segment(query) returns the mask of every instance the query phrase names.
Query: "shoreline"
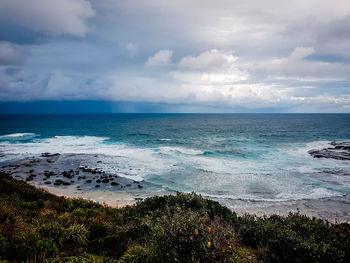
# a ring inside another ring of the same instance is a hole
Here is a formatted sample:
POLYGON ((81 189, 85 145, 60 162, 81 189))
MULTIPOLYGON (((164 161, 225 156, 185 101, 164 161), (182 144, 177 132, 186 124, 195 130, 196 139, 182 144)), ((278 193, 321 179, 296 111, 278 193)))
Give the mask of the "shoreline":
POLYGON ((38 185, 34 184, 34 186, 47 191, 57 196, 71 198, 80 198, 91 201, 114 208, 119 208, 124 207, 128 205, 132 205, 136 203, 136 201, 131 199, 133 198, 126 193, 118 193, 110 191, 93 191, 87 192, 64 188, 59 188, 50 186, 38 185))
MULTIPOLYGON (((117 208, 135 204, 136 202, 145 198, 157 195, 144 181, 139 182, 114 174, 104 172, 99 166, 100 162, 97 155, 90 156, 74 154, 59 154, 45 153, 40 156, 35 156, 3 165, 0 170, 6 172, 10 173, 13 178, 26 181, 31 184, 58 196, 64 196, 70 198, 81 198, 92 201, 115 208, 117 208), (91 167, 86 167, 85 162, 87 157, 94 158, 97 166, 91 167)), ((298 212, 309 217, 314 217, 327 220, 332 223, 343 222, 350 222, 350 198, 348 195, 314 199, 291 200, 281 201, 259 201, 235 199, 213 198, 203 195, 203 197, 217 201, 239 215, 249 214, 260 216, 269 216, 275 214, 286 216, 291 212, 295 213, 298 212)), ((159 195, 167 195, 173 193, 167 192, 163 192, 159 195)))

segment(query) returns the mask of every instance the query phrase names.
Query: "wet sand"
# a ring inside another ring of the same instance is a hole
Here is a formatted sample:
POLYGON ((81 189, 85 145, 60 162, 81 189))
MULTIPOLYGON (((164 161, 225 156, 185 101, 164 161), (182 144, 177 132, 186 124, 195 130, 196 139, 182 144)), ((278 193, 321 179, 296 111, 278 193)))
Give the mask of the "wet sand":
POLYGON ((50 186, 36 185, 38 187, 48 191, 49 192, 58 196, 62 196, 72 198, 81 198, 92 201, 97 202, 101 204, 110 206, 111 207, 118 208, 123 207, 127 205, 131 205, 136 203, 132 196, 125 193, 118 193, 110 191, 94 191, 84 192, 69 188, 62 188, 54 187, 50 186))

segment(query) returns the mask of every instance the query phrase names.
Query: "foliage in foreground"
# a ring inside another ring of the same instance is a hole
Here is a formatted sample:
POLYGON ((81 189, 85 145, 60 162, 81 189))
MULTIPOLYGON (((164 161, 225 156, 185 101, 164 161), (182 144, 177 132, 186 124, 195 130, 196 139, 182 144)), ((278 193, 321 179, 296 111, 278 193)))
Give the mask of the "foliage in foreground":
POLYGON ((174 196, 152 197, 134 206, 116 209, 79 199, 67 199, 57 197, 4 174, 0 174, 0 260, 12 262, 109 262, 129 263, 146 262, 350 262, 350 224, 331 224, 325 221, 296 214, 291 214, 286 217, 275 216, 267 217, 258 217, 247 215, 240 217, 215 201, 207 200, 196 194, 178 194, 174 196))

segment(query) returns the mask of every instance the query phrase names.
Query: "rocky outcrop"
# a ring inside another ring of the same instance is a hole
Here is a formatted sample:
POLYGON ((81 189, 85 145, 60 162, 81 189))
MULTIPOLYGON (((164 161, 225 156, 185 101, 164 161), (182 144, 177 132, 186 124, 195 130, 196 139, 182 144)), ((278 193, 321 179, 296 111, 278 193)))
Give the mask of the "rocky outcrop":
POLYGON ((334 146, 318 150, 314 149, 307 152, 311 155, 315 158, 327 158, 339 160, 350 160, 350 142, 331 142, 330 145, 334 146))

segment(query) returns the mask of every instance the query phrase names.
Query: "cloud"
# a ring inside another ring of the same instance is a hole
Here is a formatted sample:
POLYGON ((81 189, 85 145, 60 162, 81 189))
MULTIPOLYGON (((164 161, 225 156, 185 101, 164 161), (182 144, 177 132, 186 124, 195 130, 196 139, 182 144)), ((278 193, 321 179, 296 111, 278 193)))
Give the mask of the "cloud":
POLYGON ((160 50, 152 56, 148 58, 148 59, 145 65, 147 66, 154 67, 159 66, 163 66, 167 65, 171 63, 171 58, 173 54, 174 53, 170 50, 167 50, 163 49, 165 50, 160 50))
POLYGON ((25 57, 27 52, 25 48, 18 45, 13 44, 9 42, 1 41, 0 44, 0 65, 17 65, 23 62, 24 58, 25 57))
POLYGON ((2 0, 0 6, 0 21, 4 23, 16 25, 35 31, 42 32, 52 35, 59 35, 66 34, 80 36, 84 36, 88 31, 87 20, 95 15, 95 13, 91 6, 89 1, 83 0, 24 0, 2 0))
POLYGON ((281 1, 277 0, 217 0, 214 5, 212 0, 182 0, 174 1, 152 0, 141 2, 137 0, 120 1, 110 0, 2 0, 0 8, 0 100, 90 99, 189 104, 203 106, 209 105, 232 108, 242 107, 246 109, 276 108, 287 111, 303 111, 313 110, 348 111, 350 82, 350 16, 350 1, 342 0, 310 0, 281 1))
POLYGON ((291 61, 300 61, 312 54, 315 51, 314 48, 310 47, 304 48, 306 47, 298 47, 293 50, 288 59, 291 61))
POLYGON ((179 63, 178 64, 179 68, 194 69, 204 69, 221 67, 225 65, 230 64, 236 61, 238 57, 234 57, 232 52, 226 52, 221 50, 212 49, 212 50, 204 52, 197 56, 189 56, 183 57, 179 63))
POLYGON ((340 80, 347 79, 349 75, 350 71, 350 66, 342 63, 329 62, 313 60, 307 60, 308 57, 315 52, 314 48, 306 48, 303 47, 299 48, 295 48, 288 58, 280 64, 283 72, 286 76, 307 77, 312 77, 321 79, 325 77, 328 78, 337 78, 340 80))
POLYGON ((130 42, 125 46, 125 48, 128 53, 129 57, 134 57, 138 51, 139 49, 138 45, 134 43, 130 42))

